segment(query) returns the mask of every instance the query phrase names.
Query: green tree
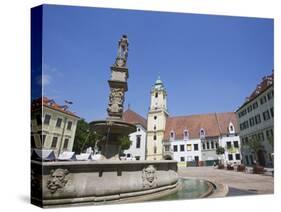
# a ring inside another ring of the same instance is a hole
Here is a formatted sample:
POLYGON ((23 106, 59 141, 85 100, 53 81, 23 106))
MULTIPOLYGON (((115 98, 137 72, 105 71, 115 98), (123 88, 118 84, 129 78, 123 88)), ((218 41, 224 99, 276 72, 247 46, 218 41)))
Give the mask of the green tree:
POLYGON ((129 138, 129 136, 121 136, 120 138, 119 136, 119 141, 121 144, 121 150, 126 150, 130 148, 132 142, 131 141, 129 138))
MULTIPOLYGON (((221 146, 218 146, 217 150, 216 148, 216 153, 218 156, 223 155, 224 155, 225 151, 225 148, 221 146)), ((221 159, 219 162, 221 163, 221 159)))
POLYGON ((76 132, 74 140, 73 150, 76 154, 80 154, 81 152, 86 150, 89 146, 90 147, 94 148, 96 140, 99 139, 99 136, 92 132, 88 123, 83 119, 82 119, 78 121, 77 125, 76 132))
POLYGON ((244 145, 246 146, 253 151, 256 157, 257 161, 257 163, 259 163, 258 158, 258 153, 259 151, 264 149, 263 144, 262 146, 261 141, 257 136, 253 136, 248 140, 250 141, 246 144, 244 145))

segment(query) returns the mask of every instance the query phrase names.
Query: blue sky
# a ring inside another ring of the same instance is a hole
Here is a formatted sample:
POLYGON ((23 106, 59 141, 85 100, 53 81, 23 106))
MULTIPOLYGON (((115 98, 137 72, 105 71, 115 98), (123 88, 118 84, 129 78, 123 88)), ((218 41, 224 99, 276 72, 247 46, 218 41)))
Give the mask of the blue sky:
POLYGON ((125 10, 45 5, 43 11, 43 75, 44 95, 54 99, 58 103, 63 104, 66 99, 74 102, 70 109, 88 121, 105 118, 108 99, 109 88, 107 81, 110 76, 110 66, 114 63, 117 52, 117 43, 122 34, 127 34, 130 42, 128 59, 129 75, 128 85, 129 89, 126 94, 125 109, 129 103, 131 108, 145 117, 150 103, 150 89, 159 74, 168 92, 168 108, 171 116, 205 113, 235 111, 260 81, 262 77, 271 73, 274 67, 273 54, 273 20, 271 19, 218 16, 125 10))

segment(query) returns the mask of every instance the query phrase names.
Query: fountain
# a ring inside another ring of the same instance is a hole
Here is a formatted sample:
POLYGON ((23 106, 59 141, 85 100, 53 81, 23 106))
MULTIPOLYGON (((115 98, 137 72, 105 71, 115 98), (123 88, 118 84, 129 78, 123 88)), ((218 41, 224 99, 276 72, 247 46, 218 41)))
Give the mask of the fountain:
POLYGON ((109 116, 104 120, 90 122, 91 129, 104 137, 99 143, 101 147, 101 160, 95 161, 57 161, 53 162, 31 161, 31 202, 42 207, 46 207, 66 205, 101 204, 114 203, 133 202, 157 199, 169 195, 178 191, 180 187, 177 171, 177 161, 158 160, 148 161, 123 161, 119 159, 120 145, 121 147, 120 138, 128 135, 136 130, 135 126, 122 120, 124 97, 125 93, 128 89, 127 80, 129 76, 127 67, 128 45, 129 45, 127 36, 123 35, 119 41, 118 50, 118 54, 115 63, 111 67, 111 79, 108 81, 110 89, 109 102, 107 110, 109 116))

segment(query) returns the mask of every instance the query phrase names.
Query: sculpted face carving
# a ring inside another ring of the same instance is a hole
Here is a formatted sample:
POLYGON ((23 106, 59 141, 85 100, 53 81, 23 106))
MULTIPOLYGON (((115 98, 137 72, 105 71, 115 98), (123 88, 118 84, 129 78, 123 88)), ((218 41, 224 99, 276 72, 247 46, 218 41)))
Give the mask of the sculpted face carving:
POLYGON ((156 170, 153 165, 149 165, 148 167, 143 169, 143 187, 145 188, 149 188, 156 187, 157 184, 156 183, 157 178, 156 174, 156 170))
POLYGON ((47 187, 51 192, 51 193, 55 193, 58 189, 60 189, 64 187, 68 180, 66 177, 68 174, 69 173, 68 170, 64 169, 57 169, 55 170, 51 170, 51 172, 48 180, 47 187))

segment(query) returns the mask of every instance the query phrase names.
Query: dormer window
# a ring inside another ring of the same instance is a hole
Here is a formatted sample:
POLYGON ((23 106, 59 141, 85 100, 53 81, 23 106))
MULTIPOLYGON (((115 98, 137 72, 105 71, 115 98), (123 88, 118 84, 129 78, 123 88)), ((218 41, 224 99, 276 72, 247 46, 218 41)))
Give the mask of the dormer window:
POLYGON ((184 130, 183 134, 184 136, 184 140, 188 140, 189 138, 189 134, 188 130, 184 130))
POLYGON ((230 134, 234 134, 235 133, 235 129, 233 124, 230 122, 228 129, 228 130, 230 134))
POLYGON ((204 138, 205 136, 205 132, 203 128, 201 128, 200 131, 200 138, 204 138))
POLYGON ((174 140, 175 138, 175 133, 176 132, 172 131, 170 133, 170 140, 174 140))

